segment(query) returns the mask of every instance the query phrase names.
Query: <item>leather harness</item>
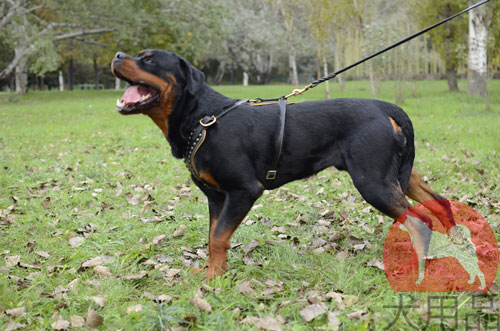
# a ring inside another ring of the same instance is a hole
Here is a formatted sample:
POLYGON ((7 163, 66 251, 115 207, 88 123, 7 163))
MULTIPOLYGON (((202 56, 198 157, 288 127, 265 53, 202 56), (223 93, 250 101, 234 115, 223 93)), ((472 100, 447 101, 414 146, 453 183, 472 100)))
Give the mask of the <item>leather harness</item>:
MULTIPOLYGON (((199 121, 199 125, 196 126, 190 134, 188 139, 187 146, 184 156, 184 161, 192 176, 206 185, 212 187, 201 178, 195 164, 195 158, 198 151, 206 139, 208 127, 212 126, 219 119, 230 111, 235 109, 242 104, 250 102, 248 99, 242 99, 233 104, 217 116, 213 115, 204 117, 199 121)), ((280 98, 278 101, 280 111, 279 114, 279 125, 278 132, 275 139, 275 152, 271 167, 266 174, 266 180, 275 180, 277 176, 279 162, 283 144, 287 105, 287 102, 285 98, 280 98)))

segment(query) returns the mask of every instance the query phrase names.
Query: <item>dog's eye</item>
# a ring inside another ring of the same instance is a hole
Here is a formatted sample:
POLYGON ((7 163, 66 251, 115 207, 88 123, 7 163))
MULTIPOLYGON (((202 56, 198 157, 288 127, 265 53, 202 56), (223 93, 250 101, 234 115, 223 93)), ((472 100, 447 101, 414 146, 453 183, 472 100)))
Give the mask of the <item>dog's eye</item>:
POLYGON ((151 57, 145 57, 143 60, 143 62, 149 64, 153 64, 154 62, 151 57))

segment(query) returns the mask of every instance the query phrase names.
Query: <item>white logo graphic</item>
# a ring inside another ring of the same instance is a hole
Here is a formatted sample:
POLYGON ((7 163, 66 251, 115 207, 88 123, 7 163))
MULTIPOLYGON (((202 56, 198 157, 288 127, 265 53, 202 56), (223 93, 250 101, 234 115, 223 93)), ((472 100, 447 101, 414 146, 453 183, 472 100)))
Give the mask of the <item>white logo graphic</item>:
POLYGON ((422 246, 415 243, 412 233, 401 223, 400 229, 409 233, 413 247, 417 253, 418 261, 418 267, 419 275, 416 284, 422 283, 425 273, 425 261, 427 260, 451 257, 456 259, 469 275, 469 279, 468 283, 473 284, 477 276, 480 281, 480 285, 479 289, 483 290, 486 286, 484 274, 479 267, 477 254, 475 245, 471 240, 471 234, 467 226, 460 224, 456 225, 456 229, 461 235, 463 239, 463 244, 455 244, 448 235, 435 231, 430 230, 428 226, 418 218, 407 215, 406 221, 411 228, 418 228, 422 230, 428 238, 422 246))

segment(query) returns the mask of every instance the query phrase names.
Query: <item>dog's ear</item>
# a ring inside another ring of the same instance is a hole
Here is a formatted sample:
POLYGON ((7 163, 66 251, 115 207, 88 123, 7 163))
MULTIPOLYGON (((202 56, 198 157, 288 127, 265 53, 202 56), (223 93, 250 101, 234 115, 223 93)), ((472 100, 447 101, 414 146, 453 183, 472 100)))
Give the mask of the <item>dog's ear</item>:
POLYGON ((203 73, 199 70, 194 67, 186 60, 179 58, 179 63, 181 75, 183 76, 186 85, 186 89, 191 95, 195 95, 197 91, 201 88, 204 82, 205 77, 203 73))

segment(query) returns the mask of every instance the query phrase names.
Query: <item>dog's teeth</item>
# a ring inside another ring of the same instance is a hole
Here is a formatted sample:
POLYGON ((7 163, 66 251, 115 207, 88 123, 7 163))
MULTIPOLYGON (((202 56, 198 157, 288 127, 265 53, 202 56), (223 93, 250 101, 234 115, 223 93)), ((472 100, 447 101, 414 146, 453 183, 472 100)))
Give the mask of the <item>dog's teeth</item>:
POLYGON ((117 98, 116 108, 117 110, 121 110, 125 105, 125 102, 118 99, 117 98))
POLYGON ((147 98, 151 97, 151 93, 147 93, 149 94, 145 97, 147 98))

